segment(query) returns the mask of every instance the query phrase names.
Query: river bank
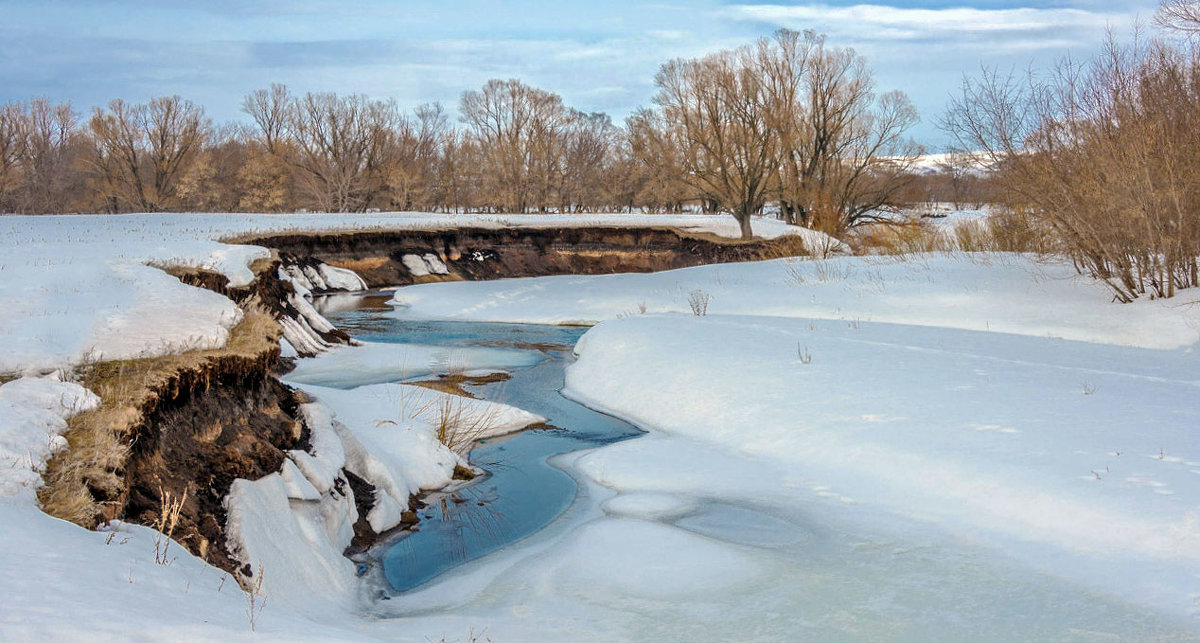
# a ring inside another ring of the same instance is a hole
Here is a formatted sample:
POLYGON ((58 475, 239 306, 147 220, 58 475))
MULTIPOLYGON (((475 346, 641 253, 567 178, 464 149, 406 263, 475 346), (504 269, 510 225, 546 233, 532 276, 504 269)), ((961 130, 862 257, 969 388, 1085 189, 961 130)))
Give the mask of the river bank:
MULTIPOLYGON (((10 603, 0 610, 4 630, 18 638, 127 637, 132 627, 154 639, 186 631, 201 639, 278 638, 460 638, 472 629, 499 638, 627 640, 631 638, 775 640, 792 637, 1029 639, 1192 637, 1191 590, 1195 569, 1188 511, 1198 494, 1188 427, 1193 426, 1190 299, 1110 307, 1101 289, 1059 265, 1013 256, 921 256, 904 260, 863 258, 730 264, 649 274, 421 284, 396 292, 405 309, 381 312, 416 323, 450 319, 601 322, 576 345, 580 360, 567 371, 567 395, 649 429, 646 437, 551 459, 578 485, 577 501, 548 528, 384 602, 366 594, 344 552, 360 517, 382 526, 398 520, 413 491, 445 485, 462 459, 438 443, 434 425, 401 412, 394 379, 442 371, 450 355, 436 347, 363 345, 306 360, 316 369, 375 379, 336 405, 296 404, 303 444, 286 445, 283 468, 257 480, 234 481, 223 507, 270 605, 253 620, 235 580, 173 543, 161 565, 162 538, 153 530, 123 522, 97 534, 38 513, 34 498, 44 458, 63 447, 64 419, 96 404, 79 385, 34 375, 72 364, 73 356, 152 358, 190 348, 220 348, 247 315, 221 295, 190 287, 147 262, 221 273, 233 289, 249 285, 261 251, 217 244, 232 218, 97 218, 94 231, 52 219, 11 233, 16 279, 0 282, 7 359, 23 364, 0 389, 1 448, 11 466, 1 477, 3 519, 22 528, 0 557, 10 603), (706 310, 694 312, 688 299, 697 291, 709 296, 706 310), (71 623, 45 616, 70 609, 81 615, 71 623), (178 236, 182 255, 162 260, 178 236), (402 428, 382 431, 381 418, 402 428)), ((472 345, 465 369, 521 369, 530 351, 472 345)), ((321 321, 292 304, 310 330, 321 321)))

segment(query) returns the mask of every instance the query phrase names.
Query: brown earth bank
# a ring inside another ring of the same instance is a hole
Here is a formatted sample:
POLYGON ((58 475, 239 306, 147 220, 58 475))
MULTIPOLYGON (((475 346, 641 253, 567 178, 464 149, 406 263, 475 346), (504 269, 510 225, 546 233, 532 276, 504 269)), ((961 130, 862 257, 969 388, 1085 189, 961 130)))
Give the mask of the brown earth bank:
POLYGON ((686 234, 670 228, 641 228, 633 229, 597 227, 548 229, 523 228, 509 229, 464 228, 448 230, 362 231, 336 233, 300 233, 239 237, 227 241, 264 246, 300 261, 315 260, 356 271, 371 288, 444 280, 477 280, 569 274, 606 274, 624 272, 650 272, 707 264, 757 260, 804 254, 802 242, 795 237, 767 240, 726 239, 712 235, 686 234), (446 275, 415 275, 404 263, 405 256, 419 256, 434 255, 448 268, 446 275))
POLYGON ((74 416, 68 423, 67 447, 49 460, 39 498, 46 512, 89 528, 114 519, 155 527, 174 500, 183 502, 172 527, 163 529, 193 553, 228 572, 240 565, 229 556, 224 533, 226 518, 223 502, 235 478, 257 479, 280 470, 286 450, 307 448, 309 436, 296 411, 304 396, 279 382, 275 375, 281 370, 279 316, 289 314, 291 286, 277 278, 278 259, 255 264, 256 280, 245 288, 231 288, 223 275, 195 270, 167 270, 186 282, 223 293, 241 305, 244 319, 232 329, 226 347, 148 358, 107 361, 82 366, 77 373, 81 383, 102 398, 101 408, 74 416))

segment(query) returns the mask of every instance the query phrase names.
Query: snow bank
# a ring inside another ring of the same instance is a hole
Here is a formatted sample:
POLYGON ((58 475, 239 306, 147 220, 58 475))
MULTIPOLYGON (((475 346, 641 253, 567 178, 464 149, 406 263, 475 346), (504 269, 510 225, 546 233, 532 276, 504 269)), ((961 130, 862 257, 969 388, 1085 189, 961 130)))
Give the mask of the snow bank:
POLYGON ((358 516, 352 491, 342 471, 346 464, 346 450, 327 409, 319 404, 306 404, 299 408, 312 437, 309 451, 290 451, 282 472, 271 474, 255 481, 236 480, 224 502, 227 512, 226 535, 233 557, 251 566, 255 574, 264 574, 262 588, 266 596, 314 617, 336 620, 359 607, 354 564, 343 555, 353 537, 353 526, 358 516))
POLYGON ((0 592, 5 597, 0 612, 0 632, 10 641, 78 640, 101 641, 223 641, 366 640, 361 633, 329 623, 319 623, 279 602, 268 602, 256 618, 255 631, 251 631, 245 596, 231 576, 194 557, 178 544, 170 545, 168 565, 155 564, 156 531, 143 527, 117 523, 115 533, 95 532, 49 517, 33 506, 19 506, 0 500, 0 519, 6 526, 3 549, 0 553, 0 592))
MULTIPOLYGON (((587 333, 577 347, 581 358, 568 370, 567 393, 638 424, 773 463, 791 473, 790 479, 770 484, 757 494, 783 506, 804 504, 814 497, 849 506, 860 505, 939 524, 949 531, 998 546, 1030 564, 1118 597, 1188 615, 1195 609, 1195 580, 1200 574, 1200 454, 1193 436, 1200 412, 1194 403, 1200 357, 1190 351, 1164 351, 1089 344, 1037 337, 880 324, 737 317, 644 316, 602 323, 587 333)), ((608 486, 645 491, 712 489, 707 470, 738 479, 730 462, 700 465, 695 474, 661 471, 648 464, 671 460, 659 450, 623 469, 610 460, 616 452, 655 448, 655 441, 643 440, 598 452, 582 465, 608 486)))
POLYGON ((399 511, 409 509, 409 495, 442 488, 451 482, 455 465, 469 465, 464 457, 448 448, 436 437, 440 410, 445 403, 464 425, 475 427, 470 436, 472 440, 511 433, 546 419, 504 404, 482 400, 471 400, 415 386, 395 384, 375 384, 344 391, 307 384, 300 387, 319 399, 332 410, 347 453, 346 468, 375 485, 386 499, 367 517, 378 532, 399 524, 399 511))
POLYGON ((396 290, 393 301, 402 308, 393 314, 401 318, 584 324, 645 313, 692 313, 689 300, 696 291, 709 297, 707 313, 825 319, 856 323, 873 321, 945 328, 988 331, 1167 349, 1191 345, 1200 338, 1199 292, 1184 291, 1174 299, 1114 305, 1105 286, 1077 274, 1068 264, 1035 262, 1031 257, 998 254, 952 255, 935 254, 901 261, 891 257, 841 257, 822 260, 784 260, 703 266, 656 273, 552 277, 414 285, 396 290))
POLYGON ((309 292, 316 291, 340 291, 353 292, 367 290, 365 282, 353 271, 318 262, 315 266, 307 265, 303 266, 294 264, 281 266, 280 271, 280 277, 309 292))
POLYGON ((55 452, 66 447, 66 440, 61 436, 67 429, 67 419, 80 412, 97 408, 101 402, 97 396, 75 383, 63 382, 53 378, 38 378, 26 377, 0 385, 0 461, 8 465, 0 471, 0 498, 26 505, 36 503, 36 491, 41 485, 40 473, 46 460, 55 452))
MULTIPOLYGON (((6 525, 0 556, 0 592, 5 598, 0 610, 0 630, 6 640, 179 640, 293 640, 297 637, 333 640, 357 635, 312 622, 283 603, 270 605, 257 618, 256 633, 250 630, 245 596, 231 577, 188 553, 180 544, 170 544, 165 565, 156 564, 156 531, 116 522, 105 532, 88 531, 40 512, 35 496, 46 457, 66 444, 61 436, 70 415, 99 406, 98 398, 78 385, 49 378, 23 378, 0 385, 0 458, 5 464, 0 470, 0 524, 6 525)), ((281 566, 277 573, 286 574, 289 566, 281 566)))
MULTIPOLYGON (((312 290, 316 288, 327 290, 334 287, 320 279, 316 269, 307 266, 307 272, 297 265, 281 266, 278 272, 279 279, 292 283, 292 292, 288 296, 288 301, 298 314, 281 316, 279 320, 283 333, 281 354, 290 351, 307 357, 318 355, 341 345, 326 340, 324 334, 332 332, 336 328, 314 307, 312 290)), ((353 276, 353 280, 343 276, 338 277, 338 284, 352 286, 347 289, 355 291, 365 289, 365 283, 350 271, 344 271, 353 276)), ((320 264, 322 269, 328 266, 320 264)))

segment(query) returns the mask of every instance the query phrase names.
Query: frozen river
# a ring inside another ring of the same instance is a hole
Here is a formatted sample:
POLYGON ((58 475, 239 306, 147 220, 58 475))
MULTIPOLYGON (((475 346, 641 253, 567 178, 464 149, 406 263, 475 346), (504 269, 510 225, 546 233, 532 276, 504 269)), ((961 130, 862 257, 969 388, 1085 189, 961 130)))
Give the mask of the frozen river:
POLYGON ((539 430, 482 443, 471 458, 490 475, 423 509, 420 532, 394 542, 378 556, 394 594, 377 606, 381 626, 398 618, 406 632, 485 632, 494 639, 623 640, 1195 640, 1195 626, 1031 566, 1025 559, 932 522, 836 497, 770 458, 756 458, 657 430, 631 441, 640 431, 624 422, 583 407, 561 395, 563 371, 574 361, 568 348, 583 334, 581 328, 405 319, 377 306, 328 314, 341 328, 372 342, 452 346, 489 345, 539 350, 545 357, 533 366, 513 369, 511 380, 467 390, 547 417, 559 430, 539 430))

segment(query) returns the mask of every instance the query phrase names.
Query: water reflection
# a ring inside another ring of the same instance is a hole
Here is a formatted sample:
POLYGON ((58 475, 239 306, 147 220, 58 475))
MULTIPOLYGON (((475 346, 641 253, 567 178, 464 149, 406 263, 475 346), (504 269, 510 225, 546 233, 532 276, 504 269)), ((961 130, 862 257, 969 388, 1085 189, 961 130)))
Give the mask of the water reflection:
POLYGON ((490 345, 540 351, 548 358, 533 366, 514 371, 509 381, 477 385, 463 384, 464 389, 480 398, 503 402, 546 417, 555 429, 526 431, 515 435, 482 441, 471 453, 471 462, 488 473, 456 489, 430 496, 417 514, 422 518, 417 531, 402 536, 385 547, 377 547, 387 582, 397 591, 411 589, 460 564, 485 555, 532 534, 562 514, 574 499, 578 488, 572 478, 546 461, 559 453, 605 445, 642 434, 634 426, 591 410, 561 396, 564 370, 571 360, 570 349, 586 329, 533 325, 399 320, 387 316, 376 299, 362 298, 366 306, 353 309, 344 298, 327 311, 331 322, 355 336, 375 342, 428 344, 445 346, 490 345))

